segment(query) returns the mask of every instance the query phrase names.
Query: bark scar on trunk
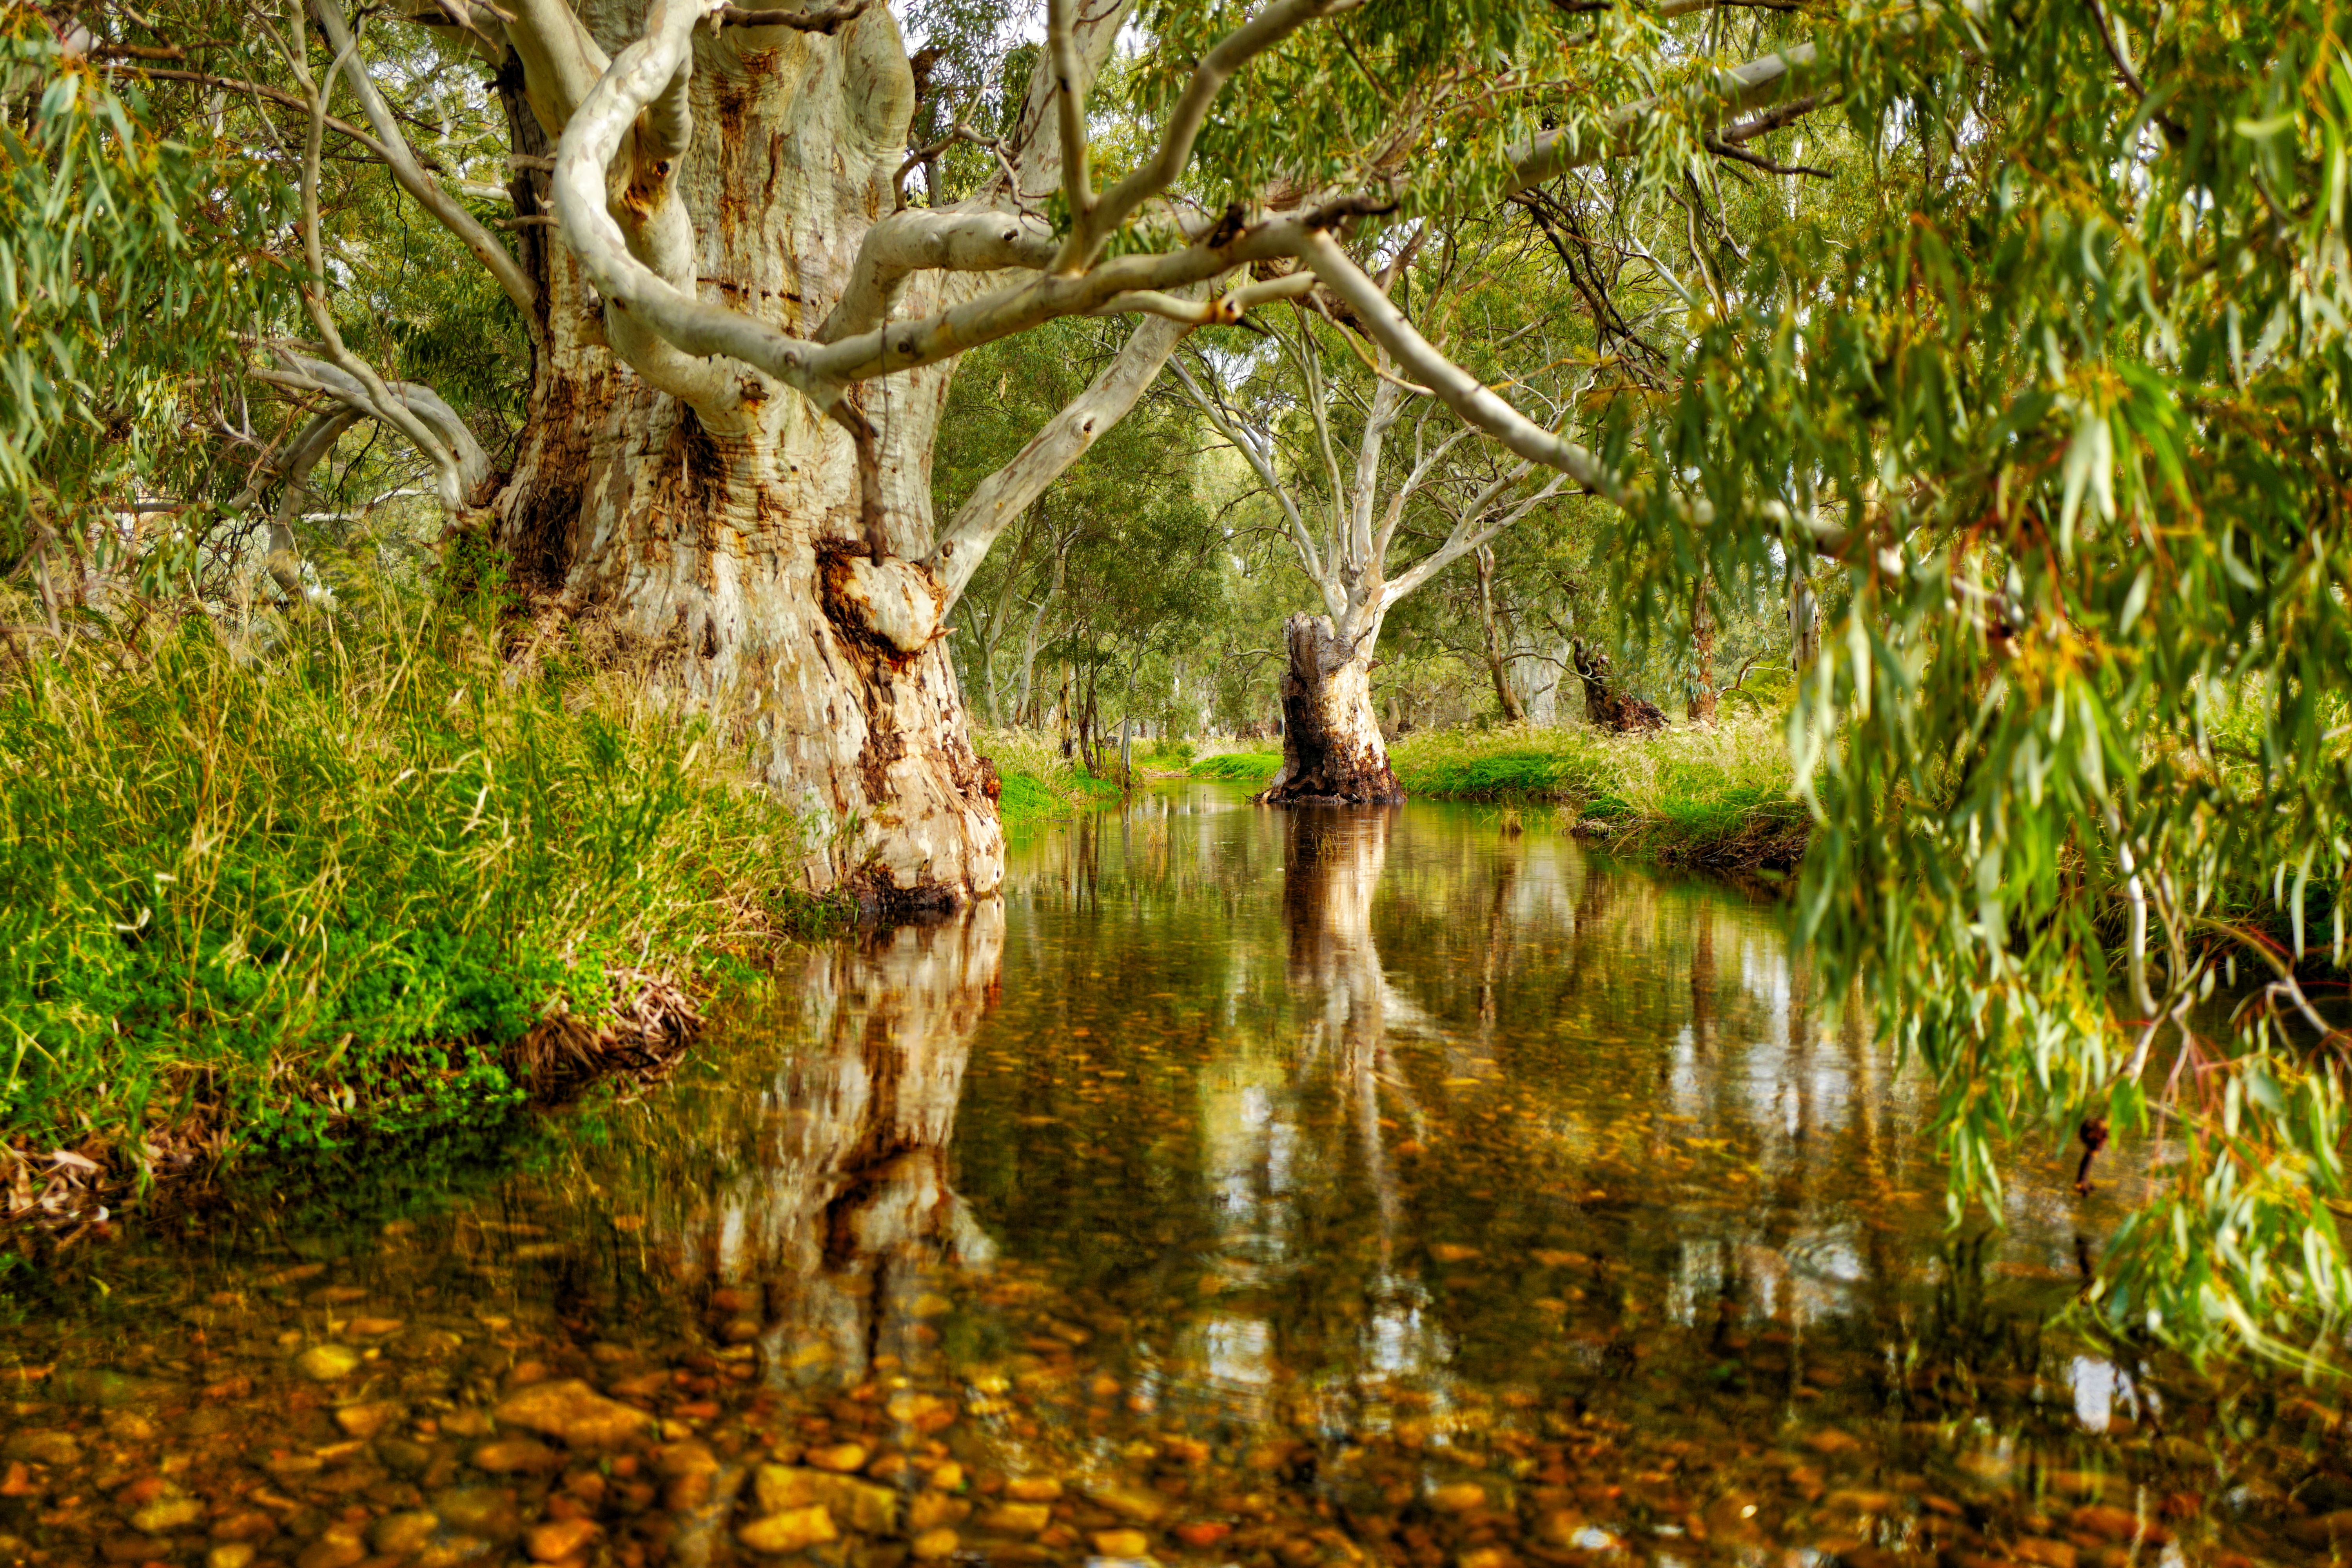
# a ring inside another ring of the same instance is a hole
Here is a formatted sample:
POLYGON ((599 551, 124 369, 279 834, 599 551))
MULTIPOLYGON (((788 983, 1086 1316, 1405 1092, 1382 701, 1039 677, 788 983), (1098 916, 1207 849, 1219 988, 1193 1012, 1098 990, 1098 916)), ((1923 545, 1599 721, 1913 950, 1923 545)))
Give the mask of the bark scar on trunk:
POLYGON ((846 642, 886 670, 901 671, 947 630, 941 624, 945 595, 933 574, 921 564, 895 558, 871 559, 859 545, 835 540, 822 542, 816 546, 827 617, 846 642))

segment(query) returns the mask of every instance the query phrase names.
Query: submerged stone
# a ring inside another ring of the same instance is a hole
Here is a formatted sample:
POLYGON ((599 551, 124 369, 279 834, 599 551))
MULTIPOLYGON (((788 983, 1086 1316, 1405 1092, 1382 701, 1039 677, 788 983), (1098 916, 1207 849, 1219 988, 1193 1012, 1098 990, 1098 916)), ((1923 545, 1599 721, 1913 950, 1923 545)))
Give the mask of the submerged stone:
POLYGON ((440 1520, 434 1512, 424 1510, 413 1510, 390 1514, 377 1521, 371 1532, 371 1542, 377 1552, 391 1556, 406 1556, 425 1545, 440 1528, 440 1520))
POLYGON ((320 1382, 336 1382, 348 1377, 359 1369, 364 1359, 360 1352, 351 1347, 330 1342, 314 1345, 302 1352, 295 1360, 296 1370, 308 1378, 320 1382))
POLYGON ((652 1415, 598 1394, 583 1381, 565 1380, 533 1384, 508 1398, 495 1409, 499 1422, 556 1437, 574 1447, 611 1448, 650 1432, 655 1425, 652 1415))
POLYGON ((763 1465, 754 1474, 754 1498, 759 1512, 765 1515, 820 1505, 860 1533, 881 1535, 895 1533, 898 1528, 898 1497, 894 1490, 841 1475, 795 1467, 763 1465))
POLYGON ((481 1446, 473 1452, 471 1461, 475 1468, 492 1474, 551 1473, 563 1468, 564 1459, 561 1453, 542 1443, 528 1439, 499 1439, 481 1446))
POLYGON ((987 1533, 1030 1538, 1042 1532, 1051 1521, 1051 1508, 1045 1503, 1010 1502, 1000 1505, 982 1517, 979 1527, 987 1533))
POLYGON ((406 1407, 396 1401, 372 1401, 341 1407, 335 1413, 336 1423, 350 1436, 362 1439, 373 1439, 406 1417, 406 1407))
POLYGON ((507 1491, 487 1487, 450 1489, 436 1495, 433 1500, 433 1510, 452 1531, 493 1542, 509 1540, 520 1531, 520 1522, 514 1499, 507 1491))
POLYGON ((24 1430, 11 1434, 0 1443, 0 1458, 58 1466, 70 1466, 79 1462, 82 1453, 79 1441, 70 1433, 50 1430, 24 1430))
POLYGON ((525 1534, 526 1553, 536 1563, 557 1563, 579 1555, 601 1534, 600 1526, 593 1520, 575 1518, 551 1521, 533 1527, 525 1534))
POLYGON ((837 1532, 828 1511, 823 1505, 811 1505, 771 1513, 742 1527, 736 1539, 750 1551, 766 1555, 784 1555, 837 1539, 837 1532))
POLYGON ((144 1534, 162 1535, 190 1528, 203 1521, 206 1510, 202 1500, 192 1497, 166 1497, 151 1503, 131 1516, 132 1526, 144 1534))

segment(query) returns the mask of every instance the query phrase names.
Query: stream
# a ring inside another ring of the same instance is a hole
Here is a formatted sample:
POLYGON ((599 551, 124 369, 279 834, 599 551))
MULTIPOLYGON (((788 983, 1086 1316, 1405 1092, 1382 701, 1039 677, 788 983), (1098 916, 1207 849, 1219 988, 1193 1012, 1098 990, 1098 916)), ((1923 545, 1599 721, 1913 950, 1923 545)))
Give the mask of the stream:
POLYGON ((2051 1324, 2148 1179, 2146 1147, 2111 1149, 2084 1198, 2066 1145, 2020 1150, 2002 1227, 1948 1228, 1927 1085, 1815 992, 1770 894, 1648 871, 1492 811, 1423 802, 1391 811, 1259 810, 1227 785, 1188 784, 1016 837, 1003 896, 943 923, 863 934, 795 957, 770 993, 730 1011, 670 1085, 556 1117, 493 1164, 416 1151, 339 1179, 257 1183, 203 1221, 131 1218, 0 1322, 0 1563, 1168 1563, 1269 1568, 1782 1565, 2303 1563, 2352 1549, 2352 1476, 2333 1389, 2119 1358, 2051 1324))

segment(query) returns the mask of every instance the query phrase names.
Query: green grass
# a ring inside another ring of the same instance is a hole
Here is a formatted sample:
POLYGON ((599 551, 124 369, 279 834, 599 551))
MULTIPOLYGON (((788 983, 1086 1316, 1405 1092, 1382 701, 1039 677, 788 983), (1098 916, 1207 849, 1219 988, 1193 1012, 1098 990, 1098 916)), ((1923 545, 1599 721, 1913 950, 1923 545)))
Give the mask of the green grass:
POLYGON ((1066 817, 1120 798, 1123 792, 1116 779, 1096 778, 1079 762, 1062 758, 1057 738, 1044 731, 1006 729, 992 731, 975 727, 971 736, 974 749, 994 761, 1002 788, 998 804, 1001 818, 1008 827, 1066 817))
POLYGON ((0 681, 0 1144, 28 1152, 64 1147, 121 1171, 166 1158, 213 1163, 252 1150, 284 1152, 502 1119, 530 1092, 520 1048, 536 1026, 591 1033, 659 978, 694 991, 734 973, 809 910, 783 879, 802 856, 802 826, 698 723, 664 713, 620 678, 541 658, 512 664, 492 650, 493 633, 459 618, 394 608, 310 620, 266 655, 230 651, 200 618, 154 637, 85 644, 12 668, 0 681))
POLYGON ((1281 764, 1282 755, 1277 750, 1271 752, 1246 752, 1222 753, 1202 759, 1191 764, 1187 771, 1189 776, 1245 784, 1255 789, 1262 789, 1269 784, 1281 764))
MULTIPOLYGON (((1670 861, 1721 868, 1786 868, 1801 854, 1809 820, 1804 807, 1789 795, 1792 776, 1777 718, 1744 714, 1710 728, 1678 725, 1658 734, 1614 737, 1581 726, 1426 731, 1408 736, 1391 748, 1391 763, 1406 794, 1417 797, 1554 805, 1625 850, 1670 861)), ((1234 752, 1205 758, 1190 768, 1190 775, 1265 787, 1281 763, 1279 751, 1234 752)))

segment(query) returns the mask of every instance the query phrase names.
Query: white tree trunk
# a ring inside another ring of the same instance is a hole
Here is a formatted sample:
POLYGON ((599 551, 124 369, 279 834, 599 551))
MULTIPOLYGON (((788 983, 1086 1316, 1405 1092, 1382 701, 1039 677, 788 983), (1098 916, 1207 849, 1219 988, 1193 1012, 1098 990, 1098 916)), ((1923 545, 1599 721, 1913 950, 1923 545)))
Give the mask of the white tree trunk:
MULTIPOLYGON (((676 700, 706 706, 751 750, 761 773, 813 821, 804 876, 814 886, 845 885, 890 913, 953 904, 996 889, 1003 873, 993 767, 974 753, 943 636, 943 593, 921 560, 931 552, 930 460, 950 371, 942 365, 876 381, 849 395, 878 433, 887 557, 868 561, 851 439, 799 396, 779 397, 716 429, 614 356, 578 266, 562 243, 530 247, 547 323, 518 466, 490 502, 493 535, 522 584, 614 633, 617 651, 676 700)), ((702 294, 756 310, 793 331, 812 331, 842 293, 864 231, 894 204, 891 177, 912 103, 912 78, 890 13, 878 5, 834 36, 769 28, 698 35, 691 95, 698 131, 677 174, 690 216, 702 294)), ((641 26, 637 7, 594 6, 587 19, 608 52, 619 50, 641 26)), ((509 92, 519 150, 529 152, 534 130, 516 80, 509 92)), ((527 216, 546 206, 549 178, 535 174, 517 204, 527 216)), ((900 309, 928 309, 918 284, 900 309)))
POLYGON ((1285 626, 1290 654, 1283 683, 1284 763, 1270 787, 1258 798, 1268 804, 1318 802, 1360 805, 1401 803, 1404 797, 1391 771, 1370 692, 1369 651, 1339 639, 1328 616, 1293 615, 1285 626))

